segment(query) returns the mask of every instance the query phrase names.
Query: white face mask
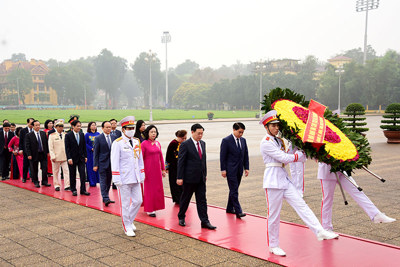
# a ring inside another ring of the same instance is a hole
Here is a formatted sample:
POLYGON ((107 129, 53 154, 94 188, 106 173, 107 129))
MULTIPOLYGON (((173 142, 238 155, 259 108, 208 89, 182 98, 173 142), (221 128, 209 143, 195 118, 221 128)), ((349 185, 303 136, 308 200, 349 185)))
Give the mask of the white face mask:
POLYGON ((134 135, 135 131, 133 130, 125 130, 125 135, 130 138, 132 138, 134 135))

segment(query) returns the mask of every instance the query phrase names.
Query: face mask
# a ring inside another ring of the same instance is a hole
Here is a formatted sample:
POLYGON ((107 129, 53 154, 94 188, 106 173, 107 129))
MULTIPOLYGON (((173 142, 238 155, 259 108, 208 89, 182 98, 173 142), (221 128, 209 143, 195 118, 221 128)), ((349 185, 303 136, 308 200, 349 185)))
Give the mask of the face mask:
POLYGON ((125 135, 130 138, 132 138, 134 135, 135 131, 133 130, 125 130, 125 135))

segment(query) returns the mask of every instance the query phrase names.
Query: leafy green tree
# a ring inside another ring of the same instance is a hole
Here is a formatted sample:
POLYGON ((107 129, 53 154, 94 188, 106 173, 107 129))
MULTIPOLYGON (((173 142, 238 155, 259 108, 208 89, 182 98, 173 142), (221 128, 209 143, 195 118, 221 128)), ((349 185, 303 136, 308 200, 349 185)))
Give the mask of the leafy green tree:
MULTIPOLYGON (((153 58, 150 63, 149 58, 149 56, 147 52, 142 52, 136 59, 134 63, 131 66, 137 81, 140 87, 142 88, 144 97, 144 101, 147 106, 149 104, 150 72, 150 64, 151 62, 152 91, 153 103, 157 103, 154 101, 157 99, 157 88, 162 88, 161 85, 163 81, 163 76, 160 70, 160 61, 157 57, 153 57, 153 58)), ((158 93, 165 95, 165 91, 165 86, 163 86, 164 89, 159 91, 158 93)))
POLYGON ((392 131, 400 131, 400 103, 393 103, 389 105, 388 105, 386 109, 385 110, 385 115, 383 115, 384 120, 380 120, 382 121, 380 122, 384 124, 379 127, 385 130, 392 131))
POLYGON ((15 62, 22 61, 27 61, 26 59, 26 55, 23 53, 14 54, 16 53, 12 54, 11 59, 11 61, 15 62))
POLYGON ((294 90, 303 95, 308 99, 315 98, 317 88, 319 83, 317 79, 315 79, 315 73, 319 65, 316 57, 311 55, 307 56, 303 63, 299 67, 299 71, 295 77, 296 83, 293 88, 294 90))
POLYGON ((113 108, 117 106, 117 100, 119 96, 120 91, 119 89, 124 78, 127 68, 127 64, 125 59, 113 55, 112 52, 106 49, 103 49, 94 61, 94 65, 96 74, 96 78, 97 84, 99 88, 105 91, 105 104, 106 108, 113 108))
MULTIPOLYGON (((362 49, 360 48, 354 48, 356 49, 351 49, 346 51, 344 55, 344 56, 348 57, 352 59, 359 64, 363 64, 364 53, 362 49)), ((367 61, 375 59, 377 56, 376 57, 376 52, 372 47, 371 45, 367 45, 367 58, 366 56, 367 61)))
POLYGON ((211 87, 209 84, 203 84, 183 83, 176 91, 172 99, 174 104, 180 107, 187 108, 206 108, 209 103, 208 103, 211 87))
POLYGON ((188 59, 186 59, 185 62, 182 63, 178 65, 175 69, 175 73, 179 76, 183 76, 188 74, 191 75, 197 70, 199 69, 199 64, 198 64, 195 62, 188 59))
POLYGON ((121 91, 128 103, 128 107, 134 107, 134 100, 135 98, 143 96, 143 93, 138 84, 134 74, 132 70, 128 70, 125 75, 124 79, 121 85, 121 91))
MULTIPOLYGON (((25 104, 25 95, 29 93, 29 92, 33 87, 33 83, 31 73, 29 70, 21 69, 16 69, 9 73, 6 79, 8 85, 6 86, 10 89, 14 89, 18 92, 19 90, 20 99, 23 104, 25 104)), ((16 103, 14 104, 18 104, 18 100, 17 98, 15 99, 16 103)))
POLYGON ((370 129, 363 127, 361 127, 367 125, 366 121, 365 123, 366 118, 361 116, 365 115, 365 108, 359 103, 350 103, 346 108, 344 114, 347 115, 347 118, 343 118, 343 121, 347 122, 346 125, 347 128, 350 128, 350 130, 358 133, 362 133, 367 131, 370 129))
POLYGON ((86 94, 87 103, 91 103, 94 93, 94 88, 93 84, 94 74, 93 65, 91 60, 79 59, 81 60, 72 61, 63 64, 59 67, 53 67, 45 77, 46 84, 50 85, 57 93, 59 103, 63 105, 70 103, 70 104, 85 105, 85 90, 86 94))
POLYGON ((341 78, 341 103, 344 106, 357 102, 364 103, 363 99, 364 91, 366 87, 365 70, 364 66, 359 64, 355 62, 351 62, 344 66, 344 72, 341 78))
POLYGON ((227 78, 222 76, 221 77, 220 73, 209 67, 205 67, 207 68, 196 70, 189 80, 192 83, 204 83, 212 85, 212 84, 221 80, 222 79, 227 78))
POLYGON ((321 76, 320 81, 320 85, 318 89, 317 90, 317 100, 323 104, 327 106, 332 110, 336 109, 336 108, 338 104, 338 77, 335 72, 335 68, 331 65, 328 65, 325 73, 321 76))

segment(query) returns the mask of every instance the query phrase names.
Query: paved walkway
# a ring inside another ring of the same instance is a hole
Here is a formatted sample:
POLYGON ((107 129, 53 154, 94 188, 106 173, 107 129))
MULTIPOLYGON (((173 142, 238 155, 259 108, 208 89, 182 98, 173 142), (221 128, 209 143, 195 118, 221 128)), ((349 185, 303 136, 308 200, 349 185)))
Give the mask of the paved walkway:
MULTIPOLYGON (((138 229, 136 238, 129 238, 124 235, 119 217, 0 183, 0 266, 69 266, 73 265, 92 266, 250 266, 268 266, 273 264, 235 252, 224 249, 196 240, 143 224, 136 223, 138 229)), ((369 168, 386 179, 386 183, 382 183, 363 171, 357 171, 354 178, 380 210, 390 216, 400 220, 400 145, 388 145, 379 135, 375 125, 368 134, 371 138, 373 163, 369 168)), ((337 187, 333 210, 334 226, 336 231, 342 233, 400 246, 400 221, 390 224, 374 224, 352 199, 348 199, 349 205, 345 207, 337 187)), ((260 156, 255 152, 250 160, 251 172, 250 177, 244 178, 240 190, 240 199, 245 212, 266 216, 266 207, 261 178, 264 170, 260 156)), ((220 175, 218 161, 210 159, 208 163, 208 178, 207 195, 209 204, 225 207, 228 191, 226 182, 220 175)), ((309 160, 306 167, 306 190, 304 198, 319 219, 320 213, 321 190, 319 182, 316 178, 317 164, 309 160)), ((304 224, 291 207, 284 203, 281 215, 281 220, 304 224)), ((211 142, 206 139, 208 151, 218 151, 217 138, 210 135, 211 142)), ((223 127, 217 123, 206 128, 206 133, 223 127)), ((164 184, 165 194, 169 195, 168 183, 166 178, 164 184)), ((182 127, 174 126, 171 132, 182 127)), ((246 132, 248 140, 251 132, 246 132)), ((166 148, 167 144, 161 143, 166 148)))

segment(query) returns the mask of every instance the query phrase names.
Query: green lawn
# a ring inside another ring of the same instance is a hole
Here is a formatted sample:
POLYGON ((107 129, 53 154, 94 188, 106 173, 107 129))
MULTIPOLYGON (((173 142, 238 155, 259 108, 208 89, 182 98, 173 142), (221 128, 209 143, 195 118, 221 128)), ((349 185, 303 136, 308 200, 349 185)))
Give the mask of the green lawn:
MULTIPOLYGON (((108 120, 112 118, 119 120, 128 115, 134 115, 137 120, 142 119, 148 122, 149 118, 149 110, 0 110, 0 121, 6 119, 17 124, 26 124, 26 118, 31 117, 37 119, 42 123, 48 119, 60 119, 60 118, 68 120, 71 114, 79 114, 81 122, 100 121, 108 120)), ((176 120, 199 119, 207 119, 207 113, 210 111, 214 113, 214 118, 254 118, 257 111, 225 111, 203 110, 183 110, 171 109, 165 110, 157 109, 153 109, 153 120, 176 120)))

